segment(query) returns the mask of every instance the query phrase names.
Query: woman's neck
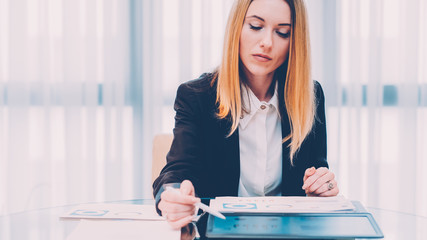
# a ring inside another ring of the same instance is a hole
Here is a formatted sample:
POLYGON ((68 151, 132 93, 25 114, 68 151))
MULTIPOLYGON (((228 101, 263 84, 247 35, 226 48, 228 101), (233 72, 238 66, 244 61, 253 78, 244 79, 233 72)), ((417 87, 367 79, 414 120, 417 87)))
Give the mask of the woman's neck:
POLYGON ((272 73, 266 76, 256 76, 249 74, 245 74, 246 82, 246 83, 249 87, 251 90, 260 101, 263 101, 268 102, 271 98, 273 96, 274 90, 271 86, 273 79, 274 74, 272 73))

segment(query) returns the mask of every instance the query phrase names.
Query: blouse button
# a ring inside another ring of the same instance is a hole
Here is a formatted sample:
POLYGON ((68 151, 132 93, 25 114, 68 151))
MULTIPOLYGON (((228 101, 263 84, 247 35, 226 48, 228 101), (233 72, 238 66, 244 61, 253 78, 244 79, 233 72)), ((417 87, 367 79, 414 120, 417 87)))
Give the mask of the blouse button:
POLYGON ((266 106, 265 105, 261 105, 260 107, 262 110, 266 109, 266 106))

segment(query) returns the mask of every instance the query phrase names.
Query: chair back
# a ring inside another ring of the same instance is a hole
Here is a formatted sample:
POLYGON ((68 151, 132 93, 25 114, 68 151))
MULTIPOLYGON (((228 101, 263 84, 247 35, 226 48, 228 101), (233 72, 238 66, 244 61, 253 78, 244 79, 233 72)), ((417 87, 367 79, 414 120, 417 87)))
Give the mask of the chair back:
POLYGON ((173 138, 173 134, 159 134, 154 137, 153 142, 152 163, 152 184, 154 181, 159 175, 162 169, 166 164, 166 156, 170 149, 172 142, 173 138))

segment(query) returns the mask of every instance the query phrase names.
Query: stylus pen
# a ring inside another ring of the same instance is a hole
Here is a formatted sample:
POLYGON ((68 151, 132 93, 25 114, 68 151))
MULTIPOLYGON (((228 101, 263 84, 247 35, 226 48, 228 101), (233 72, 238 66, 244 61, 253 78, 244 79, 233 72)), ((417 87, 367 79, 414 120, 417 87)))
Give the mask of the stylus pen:
MULTIPOLYGON (((222 219, 226 219, 226 217, 218 211, 210 207, 205 204, 201 203, 203 202, 199 202, 194 204, 195 206, 217 217, 222 219)), ((171 190, 180 194, 182 193, 177 189, 167 185, 166 190, 171 190)))

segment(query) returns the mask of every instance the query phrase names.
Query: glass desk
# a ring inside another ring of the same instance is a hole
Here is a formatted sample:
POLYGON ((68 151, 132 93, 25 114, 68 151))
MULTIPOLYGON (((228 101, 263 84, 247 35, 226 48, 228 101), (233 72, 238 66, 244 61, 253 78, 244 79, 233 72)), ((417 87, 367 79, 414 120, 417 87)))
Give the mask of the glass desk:
MULTIPOLYGON (((34 210, 0 216, 0 240, 59 240, 64 239, 78 226, 78 221, 62 221, 58 219, 60 215, 76 206, 75 205, 56 207, 34 210)), ((370 213, 372 213, 383 232, 385 237, 384 239, 391 240, 398 239, 407 240, 405 239, 417 240, 426 239, 427 235, 427 217, 420 216, 383 209, 366 207, 370 213)), ((202 217, 197 225, 200 228, 201 238, 196 237, 196 228, 194 224, 182 229, 181 239, 203 239, 204 226, 203 221, 207 217, 202 217)), ((133 200, 109 202, 107 203, 138 204, 154 204, 154 200, 150 199, 144 200, 140 199, 138 200, 133 200)))

